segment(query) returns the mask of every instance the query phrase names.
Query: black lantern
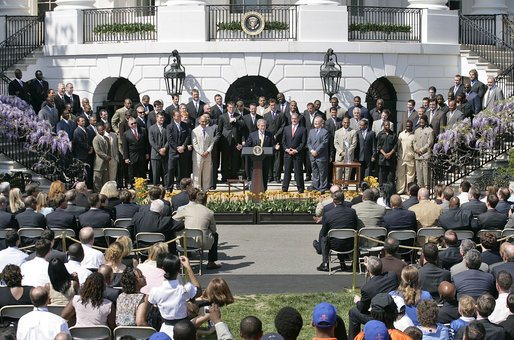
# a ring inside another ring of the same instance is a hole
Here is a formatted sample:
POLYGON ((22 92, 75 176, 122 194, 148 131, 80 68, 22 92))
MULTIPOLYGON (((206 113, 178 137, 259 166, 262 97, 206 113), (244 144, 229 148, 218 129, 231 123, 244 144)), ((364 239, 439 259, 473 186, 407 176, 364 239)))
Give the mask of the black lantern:
POLYGON ((320 77, 322 82, 323 88, 323 92, 327 94, 331 98, 335 94, 339 92, 340 82, 342 75, 341 66, 337 62, 337 56, 330 47, 327 52, 324 58, 324 63, 320 67, 320 77))
POLYGON ((185 77, 185 69, 181 63, 181 58, 177 50, 173 50, 171 55, 168 58, 168 64, 164 68, 164 77, 166 84, 167 93, 171 96, 176 95, 181 95, 183 90, 183 85, 185 77), (173 56, 173 63, 170 64, 170 60, 173 56))

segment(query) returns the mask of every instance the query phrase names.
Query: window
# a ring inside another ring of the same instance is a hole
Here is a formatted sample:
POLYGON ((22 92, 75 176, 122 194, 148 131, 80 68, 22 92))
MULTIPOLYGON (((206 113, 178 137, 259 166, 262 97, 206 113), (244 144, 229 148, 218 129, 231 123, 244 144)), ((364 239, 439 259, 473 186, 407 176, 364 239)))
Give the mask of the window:
POLYGON ((266 5, 271 5, 271 0, 230 0, 230 4, 232 5, 231 11, 234 13, 243 13, 251 10, 258 9, 259 6, 266 5))
POLYGON ((38 16, 40 16, 44 14, 45 12, 49 11, 53 11, 56 6, 57 6, 55 2, 57 0, 38 0, 38 16))

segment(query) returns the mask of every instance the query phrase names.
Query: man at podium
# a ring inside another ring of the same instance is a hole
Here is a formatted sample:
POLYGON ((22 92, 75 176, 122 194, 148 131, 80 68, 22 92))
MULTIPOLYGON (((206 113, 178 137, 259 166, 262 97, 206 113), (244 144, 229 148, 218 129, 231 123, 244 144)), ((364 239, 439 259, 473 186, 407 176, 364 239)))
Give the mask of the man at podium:
MULTIPOLYGON (((263 147, 273 147, 273 134, 266 130, 266 120, 260 118, 257 122, 257 126, 258 130, 250 133, 245 146, 248 147, 260 146, 263 147)), ((268 190, 267 189, 268 178, 268 174, 270 163, 270 157, 265 157, 262 162, 262 169, 263 183, 264 191, 268 190)), ((251 169, 251 173, 253 173, 253 163, 251 169)))

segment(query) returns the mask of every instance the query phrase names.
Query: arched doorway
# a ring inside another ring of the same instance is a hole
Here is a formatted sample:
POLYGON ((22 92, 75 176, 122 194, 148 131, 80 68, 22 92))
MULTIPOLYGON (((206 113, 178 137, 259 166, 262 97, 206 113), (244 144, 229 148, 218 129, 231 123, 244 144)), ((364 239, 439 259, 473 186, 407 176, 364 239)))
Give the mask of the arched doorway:
POLYGON ((122 107, 125 99, 130 98, 134 105, 140 101, 138 92, 136 88, 128 79, 120 77, 113 83, 109 91, 107 96, 107 100, 103 102, 104 107, 108 110, 109 114, 113 114, 118 108, 122 107))
POLYGON ((250 103, 257 103, 260 96, 266 97, 266 99, 275 98, 279 91, 273 82, 266 78, 261 76, 243 76, 245 77, 238 78, 229 88, 226 93, 226 101, 235 101, 242 100, 247 107, 250 103))
POLYGON ((371 85, 368 90, 366 94, 366 107, 370 110, 376 107, 376 101, 380 98, 384 100, 384 107, 390 110, 391 113, 390 118, 394 124, 397 122, 397 95, 394 86, 386 77, 382 77, 375 80, 371 85))

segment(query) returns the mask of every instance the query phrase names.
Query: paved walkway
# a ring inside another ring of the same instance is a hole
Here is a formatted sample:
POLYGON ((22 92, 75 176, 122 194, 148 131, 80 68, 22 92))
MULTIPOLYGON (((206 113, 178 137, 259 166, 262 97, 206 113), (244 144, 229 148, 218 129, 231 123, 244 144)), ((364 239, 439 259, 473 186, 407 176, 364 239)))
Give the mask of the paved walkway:
MULTIPOLYGON (((346 287, 352 286, 352 272, 341 273, 339 270, 335 275, 317 271, 316 267, 321 263, 321 256, 317 255, 312 245, 312 241, 318 236, 320 225, 218 225, 218 232, 220 236, 219 253, 219 261, 222 265, 222 269, 209 271, 204 269, 204 274, 199 278, 203 288, 213 277, 223 277, 228 283, 234 294, 285 293, 331 292, 340 292, 346 287)), ((363 275, 357 276, 357 284, 363 284, 363 275)))

